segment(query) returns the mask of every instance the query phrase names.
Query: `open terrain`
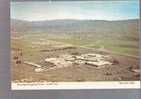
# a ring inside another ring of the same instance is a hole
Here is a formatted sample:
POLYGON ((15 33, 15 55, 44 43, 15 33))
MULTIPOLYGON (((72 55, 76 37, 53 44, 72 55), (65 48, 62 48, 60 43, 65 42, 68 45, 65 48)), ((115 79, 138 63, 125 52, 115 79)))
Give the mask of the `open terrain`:
POLYGON ((12 20, 11 25, 11 46, 12 52, 11 50, 12 57, 11 55, 12 71, 12 80, 16 82, 35 82, 50 81, 54 82, 65 81, 109 81, 132 80, 139 80, 139 48, 138 43, 139 45, 138 30, 138 19, 132 20, 113 21, 87 20, 62 20, 42 21, 32 22, 17 20, 12 20))

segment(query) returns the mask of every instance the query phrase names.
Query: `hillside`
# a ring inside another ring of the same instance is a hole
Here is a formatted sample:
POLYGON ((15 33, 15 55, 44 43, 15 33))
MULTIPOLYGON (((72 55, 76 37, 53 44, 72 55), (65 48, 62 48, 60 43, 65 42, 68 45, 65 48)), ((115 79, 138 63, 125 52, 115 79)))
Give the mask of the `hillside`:
POLYGON ((40 38, 44 38, 52 40, 59 42, 64 42, 70 44, 72 44, 78 46, 82 46, 95 48, 99 48, 103 47, 109 50, 115 51, 118 52, 138 55, 138 51, 139 45, 138 47, 139 41, 138 35, 139 26, 137 18, 132 20, 110 21, 98 20, 65 20, 37 21, 33 22, 17 20, 12 20, 11 23, 11 29, 17 32, 18 34, 23 35, 31 35, 31 37, 36 38, 33 36, 38 35, 40 35, 40 38))
POLYGON ((43 33, 53 33, 61 35, 62 34, 75 34, 76 36, 76 32, 78 34, 94 34, 106 36, 116 35, 116 37, 120 37, 124 35, 125 36, 131 39, 135 39, 134 40, 138 39, 138 20, 132 20, 114 21, 109 21, 87 20, 60 20, 46 21, 42 21, 32 22, 16 20, 12 20, 11 25, 11 27, 15 29, 17 32, 21 33, 25 32, 43 33))
POLYGON ((126 30, 124 32, 128 32, 132 29, 134 29, 136 33, 136 31, 138 26, 137 27, 138 23, 138 20, 134 19, 135 20, 131 20, 115 21, 111 21, 95 20, 59 20, 43 21, 33 21, 33 22, 17 20, 12 20, 11 23, 12 27, 13 27, 19 32, 25 31, 26 30, 27 32, 32 31, 36 32, 37 29, 41 31, 41 32, 44 31, 57 33, 61 32, 65 32, 69 33, 74 32, 72 33, 77 32, 102 32, 100 33, 105 32, 113 32, 111 33, 119 32, 123 32, 123 30, 122 29, 126 30), (57 31, 54 31, 55 30, 57 31))

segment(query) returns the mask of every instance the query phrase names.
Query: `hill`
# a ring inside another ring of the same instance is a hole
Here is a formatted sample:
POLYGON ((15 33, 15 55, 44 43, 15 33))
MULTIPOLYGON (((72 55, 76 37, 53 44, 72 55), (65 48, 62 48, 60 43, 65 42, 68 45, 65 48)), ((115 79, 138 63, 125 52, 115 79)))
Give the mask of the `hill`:
POLYGON ((57 20, 35 21, 31 22, 27 21, 16 20, 12 19, 11 24, 11 28, 19 34, 22 35, 31 35, 30 37, 36 38, 35 37, 35 35, 39 35, 41 39, 42 38, 45 38, 49 40, 53 40, 59 42, 63 42, 74 45, 78 46, 82 46, 96 48, 106 48, 106 49, 122 53, 128 53, 138 55, 139 41, 139 36, 138 38, 139 32, 139 23, 138 19, 126 20, 114 21, 94 20, 57 20))
POLYGON ((137 39, 138 37, 138 24, 139 24, 137 19, 133 19, 135 20, 131 20, 113 21, 95 20, 60 20, 42 21, 37 21, 33 22, 17 20, 12 20, 11 23, 11 27, 15 29, 17 32, 21 33, 30 32, 39 33, 60 34, 58 35, 65 34, 84 34, 92 34, 103 35, 107 36, 116 35, 117 37, 121 37, 123 35, 133 39, 137 39))

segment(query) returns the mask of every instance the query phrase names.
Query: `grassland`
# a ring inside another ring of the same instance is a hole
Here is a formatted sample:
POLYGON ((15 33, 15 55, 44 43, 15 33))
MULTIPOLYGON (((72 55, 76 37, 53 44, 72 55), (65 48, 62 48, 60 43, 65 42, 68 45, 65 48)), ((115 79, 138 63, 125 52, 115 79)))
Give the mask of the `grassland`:
POLYGON ((66 44, 70 44, 74 46, 83 47, 85 47, 97 49, 102 49, 121 54, 128 55, 138 56, 139 52, 139 37, 138 39, 139 32, 139 28, 138 19, 134 19, 134 20, 113 21, 98 21, 86 20, 82 21, 76 20, 56 20, 52 21, 34 22, 29 22, 17 20, 12 20, 12 25, 11 23, 12 28, 16 29, 17 32, 26 39, 26 42, 24 43, 29 43, 32 41, 39 41, 41 38, 47 41, 51 41, 58 42, 66 44), (41 25, 44 24, 44 26, 41 25))
MULTIPOLYGON (((85 28, 85 32, 79 31, 70 32, 76 27, 70 26, 63 27, 64 25, 57 23, 63 28, 52 31, 56 26, 49 30, 49 28, 42 28, 39 26, 34 27, 34 24, 31 24, 32 28, 29 28, 30 27, 29 23, 25 22, 24 24, 28 24, 28 28, 24 25, 24 30, 25 31, 21 30, 22 22, 16 27, 17 23, 11 26, 16 30, 12 31, 11 42, 11 47, 13 52, 12 57, 17 56, 19 57, 18 53, 17 49, 22 52, 21 60, 21 64, 16 64, 14 58, 11 59, 12 65, 12 80, 15 81, 37 82, 40 81, 101 81, 130 80, 139 80, 139 74, 130 70, 132 69, 139 69, 139 45, 138 30, 136 21, 130 21, 132 22, 125 21, 124 28, 120 27, 116 27, 117 25, 112 29, 106 27, 106 25, 98 30, 93 31, 90 27, 85 28), (64 54, 71 54, 78 53, 76 54, 98 53, 102 53, 100 52, 111 56, 119 62, 119 64, 113 65, 100 69, 91 66, 85 65, 79 65, 75 64, 70 67, 53 70, 45 71, 38 73, 33 70, 36 68, 23 63, 25 61, 34 62, 34 63, 42 65, 45 70, 47 68, 53 65, 44 61, 46 58, 55 57, 64 54), (112 30, 114 29, 119 31, 113 33, 112 30), (69 34, 67 30, 63 29, 68 27, 69 31, 69 34), (103 32, 102 28, 108 31, 103 32), (70 49, 62 49, 64 48, 72 48, 70 49), (118 30, 119 28, 122 30, 118 30), (39 30, 38 32, 35 30, 39 30), (46 29, 48 30, 43 30, 46 29)), ((80 28, 82 26, 78 24, 76 28, 80 28)), ((121 22, 114 22, 113 24, 118 24, 121 22)), ((97 23, 101 25, 95 26, 101 26, 102 23, 97 23)), ((107 23, 111 24, 110 22, 107 23)), ((93 24, 95 23, 90 23, 93 24)))

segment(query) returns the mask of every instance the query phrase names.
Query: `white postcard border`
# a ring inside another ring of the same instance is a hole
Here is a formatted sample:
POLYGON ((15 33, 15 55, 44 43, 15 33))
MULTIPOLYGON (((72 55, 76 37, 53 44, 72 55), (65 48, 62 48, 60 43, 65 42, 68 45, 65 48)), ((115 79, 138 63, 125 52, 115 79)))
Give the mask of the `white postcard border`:
POLYGON ((25 83, 16 83, 12 82, 12 84, 11 89, 14 90, 63 90, 68 89, 66 90, 81 89, 139 89, 140 87, 140 81, 97 81, 95 82, 44 82, 40 83, 42 82, 25 83))

